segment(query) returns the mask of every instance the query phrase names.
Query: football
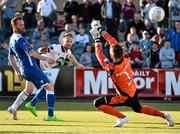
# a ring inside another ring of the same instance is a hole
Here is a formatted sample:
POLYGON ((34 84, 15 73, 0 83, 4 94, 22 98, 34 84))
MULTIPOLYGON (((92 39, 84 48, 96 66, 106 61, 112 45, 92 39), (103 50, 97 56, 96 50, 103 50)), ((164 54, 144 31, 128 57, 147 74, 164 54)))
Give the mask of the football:
POLYGON ((158 6, 155 6, 151 8, 149 12, 149 17, 151 21, 155 23, 160 22, 164 19, 165 15, 165 13, 164 9, 158 6))

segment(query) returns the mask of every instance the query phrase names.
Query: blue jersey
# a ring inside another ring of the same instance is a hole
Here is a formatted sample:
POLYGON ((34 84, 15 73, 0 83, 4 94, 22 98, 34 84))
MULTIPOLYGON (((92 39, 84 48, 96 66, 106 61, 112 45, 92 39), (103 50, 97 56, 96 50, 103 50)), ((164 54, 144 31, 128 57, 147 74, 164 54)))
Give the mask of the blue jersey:
POLYGON ((18 57, 19 62, 19 66, 20 70, 22 73, 27 70, 30 70, 31 68, 38 67, 38 65, 35 58, 34 58, 29 55, 29 51, 32 49, 30 45, 26 39, 27 38, 25 38, 20 34, 15 33, 11 36, 10 41, 10 52, 8 52, 12 55, 16 55, 17 59, 18 57))
POLYGON ((39 67, 35 58, 34 58, 29 55, 29 51, 32 50, 29 43, 28 42, 21 34, 13 33, 13 34, 10 39, 10 45, 9 54, 11 55, 15 55, 19 61, 19 69, 21 73, 22 76, 27 80, 31 82, 35 85, 37 89, 41 88, 42 86, 47 84, 49 81, 47 77, 44 73, 39 67))

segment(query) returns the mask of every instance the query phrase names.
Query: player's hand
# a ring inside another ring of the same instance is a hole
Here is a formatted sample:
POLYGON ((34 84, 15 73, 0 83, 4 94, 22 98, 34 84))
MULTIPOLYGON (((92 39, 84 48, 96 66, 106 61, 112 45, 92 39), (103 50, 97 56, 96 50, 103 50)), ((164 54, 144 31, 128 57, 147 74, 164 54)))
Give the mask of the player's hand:
POLYGON ((99 20, 93 20, 91 23, 91 28, 94 30, 95 29, 99 31, 100 34, 102 30, 102 27, 99 20))
POLYGON ((57 62, 53 59, 51 58, 50 58, 47 57, 46 61, 48 62, 46 63, 53 64, 57 62))
POLYGON ((90 32, 95 42, 96 44, 96 42, 100 42, 101 35, 100 34, 98 30, 96 29, 91 29, 90 32))
POLYGON ((77 68, 82 69, 84 69, 84 65, 80 64, 79 65, 78 63, 77 68))

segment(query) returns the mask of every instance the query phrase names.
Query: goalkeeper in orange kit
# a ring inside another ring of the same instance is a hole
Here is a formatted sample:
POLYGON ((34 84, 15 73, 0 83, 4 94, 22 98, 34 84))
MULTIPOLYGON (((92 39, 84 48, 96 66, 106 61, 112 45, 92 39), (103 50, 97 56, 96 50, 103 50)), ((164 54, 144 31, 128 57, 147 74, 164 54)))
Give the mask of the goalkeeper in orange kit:
POLYGON ((139 113, 143 113, 148 115, 157 116, 166 119, 169 126, 174 126, 174 123, 169 113, 163 113, 159 111, 154 108, 147 106, 141 105, 138 99, 138 95, 134 81, 133 76, 133 72, 129 61, 125 56, 124 58, 125 53, 123 49, 113 37, 105 31, 103 31, 100 22, 96 20, 93 20, 91 24, 92 30, 91 28, 90 32, 95 42, 95 53, 98 60, 101 65, 109 74, 115 86, 116 95, 109 95, 101 97, 98 98, 94 100, 94 104, 96 108, 102 111, 107 114, 114 116, 117 118, 117 123, 113 126, 117 127, 121 127, 128 121, 128 117, 113 107, 120 106, 127 106, 132 108, 135 112, 139 113), (113 62, 111 63, 105 56, 102 51, 102 44, 100 41, 101 36, 102 37, 109 43, 110 47, 110 56, 113 62))

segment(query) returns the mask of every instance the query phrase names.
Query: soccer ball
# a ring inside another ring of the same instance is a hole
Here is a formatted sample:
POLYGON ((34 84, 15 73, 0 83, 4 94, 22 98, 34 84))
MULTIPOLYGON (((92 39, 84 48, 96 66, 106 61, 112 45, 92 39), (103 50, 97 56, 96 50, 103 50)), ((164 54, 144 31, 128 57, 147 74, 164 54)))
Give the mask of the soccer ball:
POLYGON ((152 22, 157 22, 155 23, 162 21, 163 20, 165 16, 165 12, 164 12, 163 8, 156 6, 155 6, 151 8, 149 12, 149 17, 152 22))

